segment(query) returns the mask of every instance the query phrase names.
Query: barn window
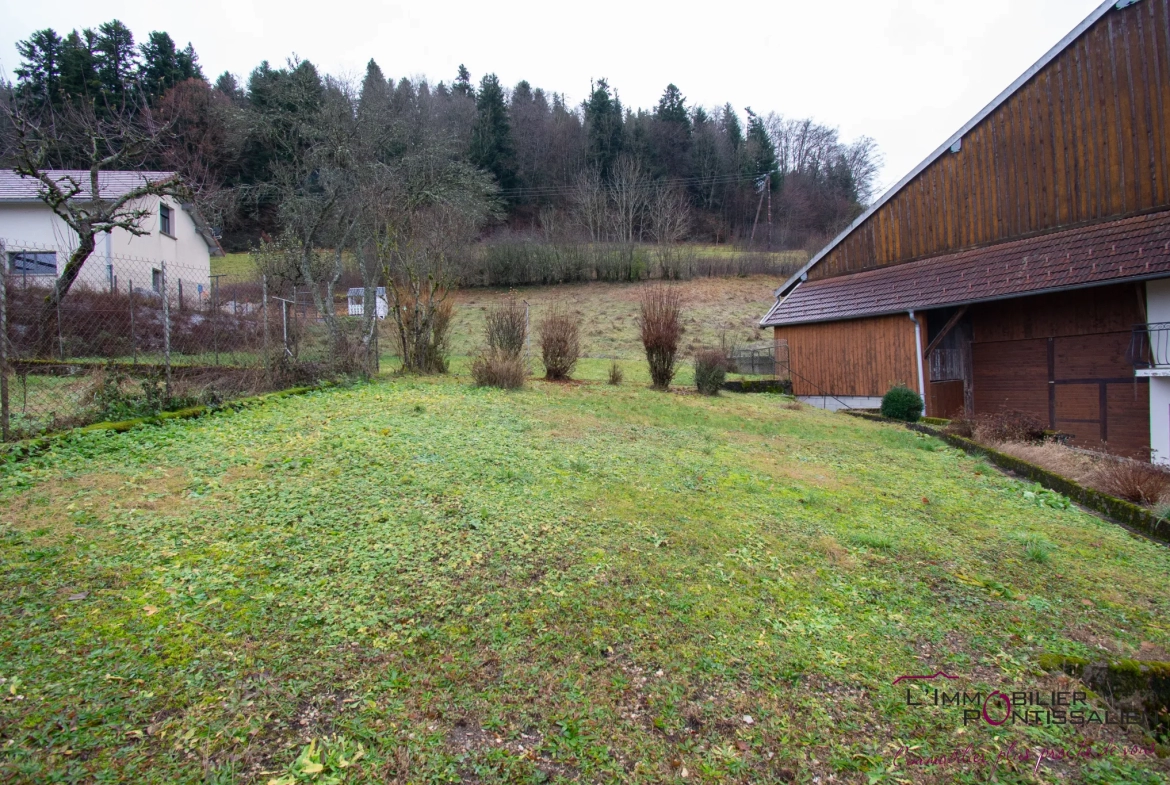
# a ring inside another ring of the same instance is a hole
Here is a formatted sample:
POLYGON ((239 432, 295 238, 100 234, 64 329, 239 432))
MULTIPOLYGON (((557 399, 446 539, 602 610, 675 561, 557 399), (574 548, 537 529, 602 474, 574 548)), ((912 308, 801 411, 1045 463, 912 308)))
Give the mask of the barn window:
POLYGON ((168 206, 164 204, 160 206, 160 232, 169 236, 173 236, 172 223, 172 209, 168 206))
POLYGON ((56 252, 48 252, 16 251, 8 253, 9 268, 10 272, 25 275, 51 275, 55 276, 57 272, 56 252))

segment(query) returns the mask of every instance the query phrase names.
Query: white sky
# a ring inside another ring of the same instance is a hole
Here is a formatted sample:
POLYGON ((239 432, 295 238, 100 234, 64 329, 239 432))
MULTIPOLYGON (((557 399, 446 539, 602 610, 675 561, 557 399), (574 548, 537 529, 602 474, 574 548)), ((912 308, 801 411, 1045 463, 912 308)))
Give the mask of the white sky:
POLYGON ((461 61, 476 79, 494 70, 508 86, 522 79, 578 102, 586 97, 591 78, 606 77, 627 106, 653 107, 667 82, 678 84, 689 102, 712 106, 729 100, 743 117, 743 107, 814 119, 839 128, 846 140, 865 134, 876 138, 887 160, 880 182, 890 186, 928 155, 1093 10, 1100 0, 776 0, 741 3, 681 3, 598 0, 588 5, 511 0, 492 3, 452 0, 407 4, 389 1, 209 0, 201 3, 58 0, 43 2, 1 0, 0 71, 10 80, 19 61, 14 42, 45 26, 62 33, 119 17, 142 40, 150 30, 167 30, 181 46, 192 41, 209 79, 228 69, 243 77, 264 58, 278 65, 294 52, 332 74, 360 77, 371 56, 389 77, 425 75, 433 82, 452 79, 461 61))

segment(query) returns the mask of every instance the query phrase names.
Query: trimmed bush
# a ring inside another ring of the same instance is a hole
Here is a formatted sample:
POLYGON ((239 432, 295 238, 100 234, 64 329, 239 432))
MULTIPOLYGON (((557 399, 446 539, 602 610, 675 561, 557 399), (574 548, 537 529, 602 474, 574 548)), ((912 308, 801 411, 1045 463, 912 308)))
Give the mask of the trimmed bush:
POLYGON ((715 349, 705 349, 697 353, 694 362, 694 371, 696 387, 700 394, 711 396, 718 395, 731 364, 725 352, 715 349))
POLYGON ((548 380, 563 380, 568 379, 579 358, 580 350, 580 321, 559 304, 555 304, 541 321, 538 328, 543 362, 548 380))
POLYGON ((496 387, 504 389, 517 389, 523 386, 527 373, 523 358, 497 349, 489 349, 472 360, 471 372, 476 385, 496 387))
POLYGON ((920 396, 906 387, 900 385, 892 388, 883 396, 880 411, 883 417, 909 422, 916 422, 921 416, 923 409, 923 402, 920 396))
POLYGON ((641 295, 639 326, 648 363, 653 387, 659 390, 667 391, 675 373, 675 362, 679 341, 683 332, 681 298, 677 289, 667 285, 652 285, 645 288, 641 295))

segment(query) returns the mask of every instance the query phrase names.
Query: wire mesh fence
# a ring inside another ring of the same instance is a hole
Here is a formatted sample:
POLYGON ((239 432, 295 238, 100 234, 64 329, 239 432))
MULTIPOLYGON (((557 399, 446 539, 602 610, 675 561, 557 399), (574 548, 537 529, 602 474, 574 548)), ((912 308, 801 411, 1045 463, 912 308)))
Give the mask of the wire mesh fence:
MULTIPOLYGON (((271 283, 261 276, 213 274, 207 261, 92 254, 69 289, 57 295, 61 272, 72 249, 0 238, 0 337, 0 425, 6 440, 106 419, 123 419, 201 403, 212 403, 285 384, 329 365, 333 348, 310 289, 271 283)), ((339 309, 344 328, 356 334, 360 318, 347 317, 344 298, 339 309)))

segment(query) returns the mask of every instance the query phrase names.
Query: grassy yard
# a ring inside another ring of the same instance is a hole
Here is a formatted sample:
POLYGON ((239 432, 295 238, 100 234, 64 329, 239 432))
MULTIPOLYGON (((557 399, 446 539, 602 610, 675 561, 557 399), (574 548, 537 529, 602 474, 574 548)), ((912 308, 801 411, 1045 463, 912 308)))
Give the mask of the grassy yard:
POLYGON ((1073 690, 1074 686, 1035 667, 1043 652, 1169 659, 1170 553, 920 434, 814 410, 790 410, 773 396, 658 394, 636 385, 534 383, 517 393, 473 389, 463 380, 393 380, 291 398, 253 409, 112 435, 81 435, 26 463, 0 467, 0 782, 470 782, 1163 782, 1167 761, 1116 752, 1036 765, 1035 750, 1143 742, 1135 728, 964 724, 958 708, 908 705, 900 675, 948 672, 967 690, 1073 690), (952 755, 970 747, 977 761, 918 766, 898 752, 909 746, 915 756, 952 755))

